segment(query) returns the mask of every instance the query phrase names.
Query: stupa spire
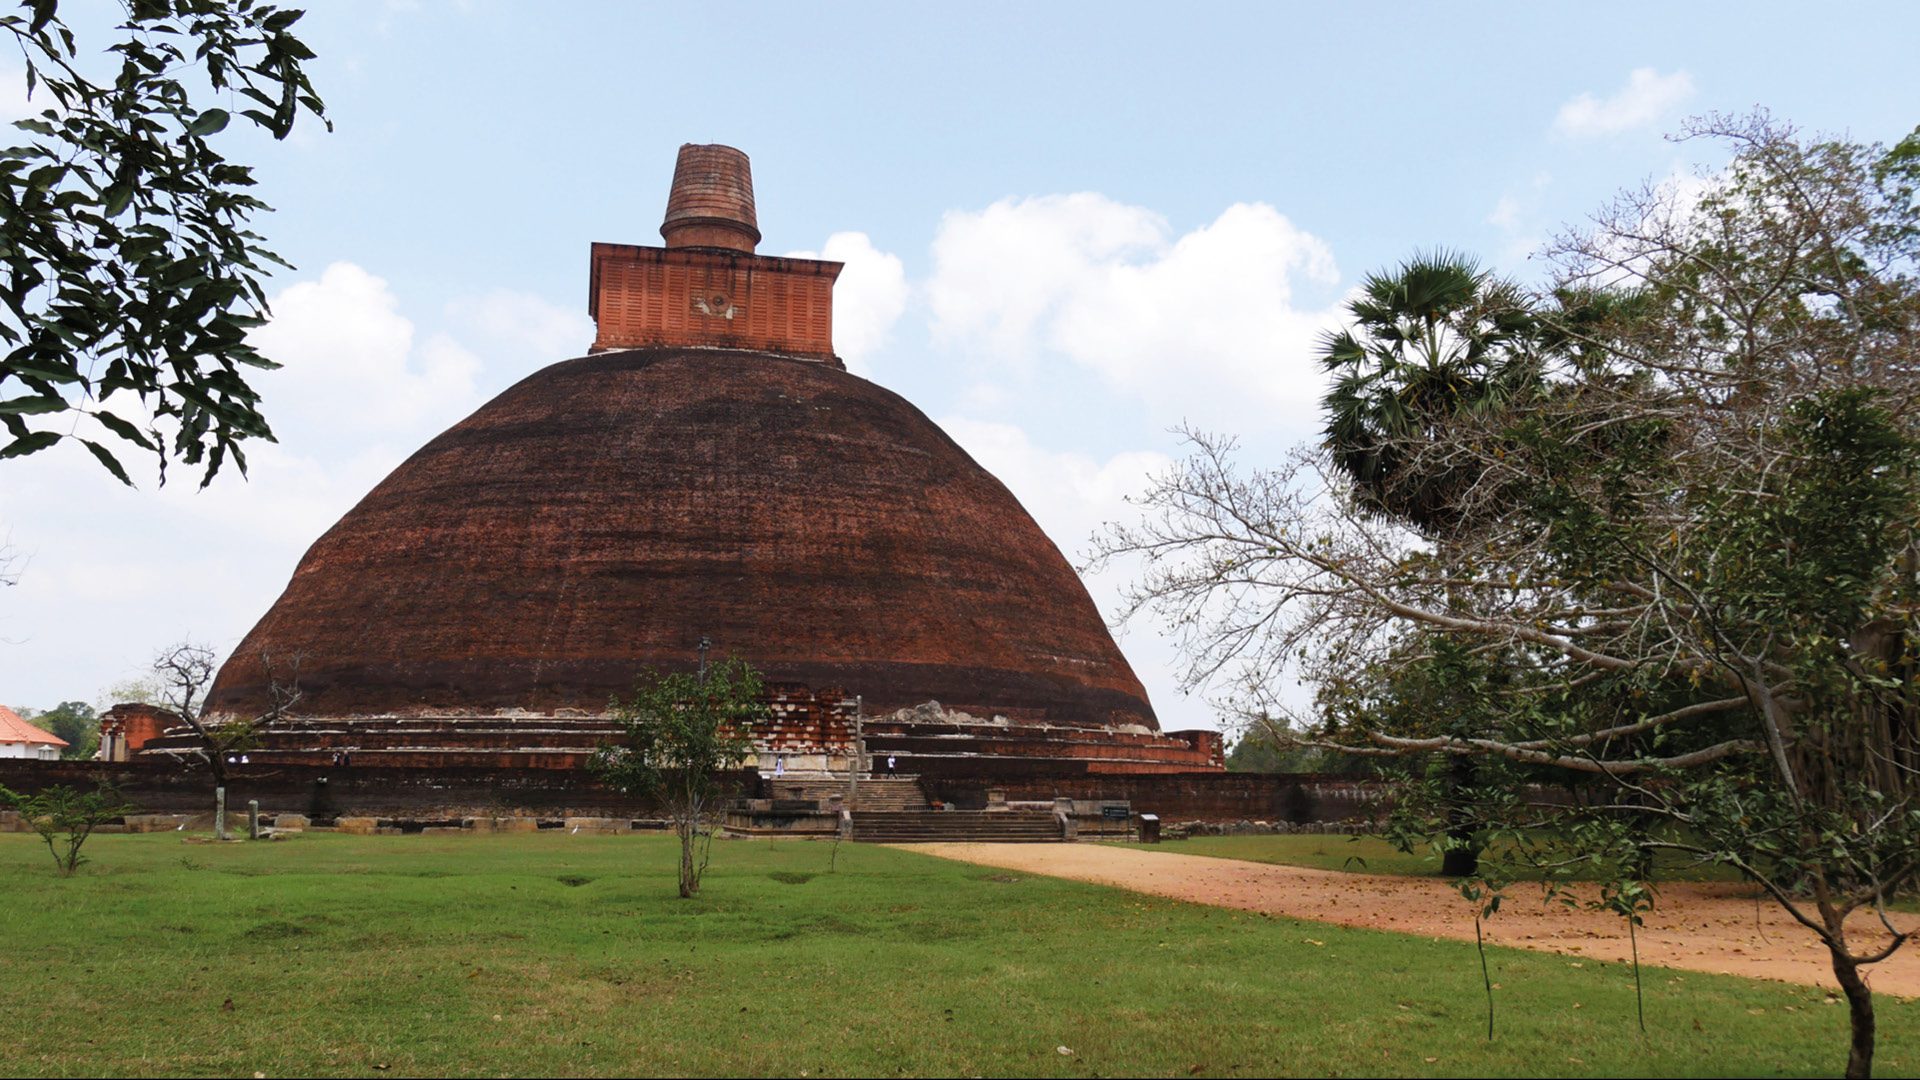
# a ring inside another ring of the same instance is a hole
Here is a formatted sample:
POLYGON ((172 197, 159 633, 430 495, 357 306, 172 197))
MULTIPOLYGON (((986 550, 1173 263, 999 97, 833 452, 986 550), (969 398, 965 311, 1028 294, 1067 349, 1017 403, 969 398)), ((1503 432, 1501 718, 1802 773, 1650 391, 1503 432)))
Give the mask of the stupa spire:
POLYGON ((665 217, 660 231, 668 248, 707 248, 753 253, 761 237, 757 225, 749 157, 737 148, 716 144, 685 144, 680 147, 665 217))
POLYGON ((663 347, 724 348, 754 350, 820 362, 844 370, 832 344, 832 288, 843 264, 824 260, 765 256, 754 253, 760 239, 749 159, 741 150, 723 145, 687 144, 680 146, 661 233, 666 245, 659 247, 598 243, 592 244, 588 309, 597 326, 591 352, 663 347))

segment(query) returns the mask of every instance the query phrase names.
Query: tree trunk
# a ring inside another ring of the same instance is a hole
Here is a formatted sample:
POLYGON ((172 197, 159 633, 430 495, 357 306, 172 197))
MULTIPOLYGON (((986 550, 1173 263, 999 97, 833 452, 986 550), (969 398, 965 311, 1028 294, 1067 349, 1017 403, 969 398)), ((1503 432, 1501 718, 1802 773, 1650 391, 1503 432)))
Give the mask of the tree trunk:
POLYGON ((224 757, 215 746, 208 745, 206 756, 214 782, 215 790, 215 839, 224 841, 228 838, 225 821, 225 806, 227 781, 224 757))
POLYGON ((1478 853, 1470 847, 1454 847, 1444 851, 1441 874, 1448 877, 1470 877, 1477 871, 1478 853))
POLYGON ((695 859, 695 847, 697 836, 697 830, 687 823, 682 823, 678 829, 681 846, 679 874, 679 894, 681 898, 691 898, 697 893, 698 887, 695 859))
POLYGON ((1871 1076, 1876 1037, 1876 1022, 1870 990, 1860 976, 1859 966, 1848 953, 1844 945, 1829 944, 1833 969, 1849 1005, 1851 1040, 1849 1059, 1845 1075, 1850 1080, 1866 1080, 1871 1076))
POLYGON ((1448 796, 1448 849, 1444 852, 1441 873, 1448 877, 1467 877, 1476 874, 1479 852, 1473 841, 1474 832, 1471 808, 1468 804, 1468 793, 1474 781, 1475 762, 1465 755, 1455 755, 1447 762, 1448 796))

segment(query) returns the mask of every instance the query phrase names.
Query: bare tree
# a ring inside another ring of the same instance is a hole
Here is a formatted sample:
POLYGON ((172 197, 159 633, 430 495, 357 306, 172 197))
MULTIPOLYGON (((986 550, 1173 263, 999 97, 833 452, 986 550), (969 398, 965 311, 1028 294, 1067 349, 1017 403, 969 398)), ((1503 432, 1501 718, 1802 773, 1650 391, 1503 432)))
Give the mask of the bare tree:
POLYGON ((28 561, 27 557, 14 545, 10 531, 5 535, 0 537, 0 587, 17 585, 28 561))
MULTIPOLYGON (((1914 644, 1920 623, 1920 239, 1920 132, 1893 150, 1798 135, 1761 116, 1701 121, 1688 133, 1729 143, 1733 162, 1694 193, 1659 184, 1633 191, 1551 247, 1558 277, 1531 312, 1547 329, 1540 386, 1500 406, 1408 435, 1395 456, 1410 468, 1451 477, 1456 517, 1443 535, 1415 535, 1376 514, 1320 448, 1304 448, 1276 471, 1239 471, 1233 441, 1190 432, 1195 452, 1155 484, 1144 522, 1111 528, 1097 558, 1140 558, 1145 566, 1126 614, 1152 609, 1182 637, 1192 683, 1223 682, 1239 715, 1299 743, 1370 755, 1483 755, 1603 777, 1615 793, 1596 814, 1666 823, 1667 830, 1576 829, 1573 842, 1675 852, 1739 868, 1825 945, 1852 1015, 1849 1076, 1870 1076, 1876 1019, 1861 968, 1891 957, 1912 935, 1886 913, 1886 899, 1920 874, 1920 713, 1914 644), (1436 636, 1520 669, 1499 692, 1503 726, 1478 737, 1383 727, 1367 710, 1339 707, 1356 671, 1428 661, 1420 635, 1436 636), (1322 688, 1321 712, 1294 716, 1273 690, 1296 672, 1322 688)), ((1528 825, 1549 822, 1536 808, 1515 808, 1528 825)))
POLYGON ((215 786, 215 834, 220 840, 229 839, 225 819, 228 767, 233 758, 255 745, 263 728, 287 715, 300 698, 299 680, 300 656, 281 661, 263 652, 261 660, 269 688, 269 708, 251 717, 207 717, 204 698, 217 672, 216 654, 209 647, 186 641, 166 649, 157 656, 152 667, 161 684, 160 703, 180 717, 198 742, 198 755, 208 764, 215 786))

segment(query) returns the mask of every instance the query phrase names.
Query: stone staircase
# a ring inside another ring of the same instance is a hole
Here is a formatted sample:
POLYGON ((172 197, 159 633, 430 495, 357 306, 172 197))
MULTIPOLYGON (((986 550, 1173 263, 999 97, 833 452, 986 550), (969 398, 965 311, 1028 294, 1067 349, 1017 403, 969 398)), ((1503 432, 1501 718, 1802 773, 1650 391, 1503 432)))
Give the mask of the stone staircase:
POLYGON ((852 814, 852 840, 889 843, 957 842, 1025 843, 1062 842, 1062 827, 1051 813, 1007 811, 947 811, 895 812, 860 810, 852 814))
MULTIPOLYGON (((931 807, 915 777, 875 777, 859 779, 856 788, 855 814, 874 812, 927 812, 931 807)), ((822 809, 841 806, 847 791, 846 780, 818 779, 770 780, 767 785, 771 798, 778 800, 804 800, 817 802, 822 809)))

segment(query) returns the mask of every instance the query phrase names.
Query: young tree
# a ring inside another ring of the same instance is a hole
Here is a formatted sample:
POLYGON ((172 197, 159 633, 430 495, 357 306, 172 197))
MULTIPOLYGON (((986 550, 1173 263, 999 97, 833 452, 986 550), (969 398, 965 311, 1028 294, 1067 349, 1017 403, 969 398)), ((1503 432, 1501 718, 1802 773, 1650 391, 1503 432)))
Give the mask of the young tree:
POLYGON ((262 654, 262 663, 268 678, 270 703, 267 710, 255 716, 210 718, 204 715, 204 696, 217 671, 216 656, 210 648, 185 641, 160 652, 152 666, 159 685, 160 704, 183 719, 199 743, 199 756, 206 761, 214 781, 216 838, 228 839, 225 816, 228 767, 234 757, 253 747, 265 726, 284 717, 300 699, 299 679, 300 657, 283 662, 262 654))
POLYGON ((272 437, 245 371, 277 366, 247 344, 246 333, 267 314, 264 286, 269 264, 283 264, 246 225, 268 206, 250 194, 252 170, 217 153, 212 141, 234 118, 227 109, 196 104, 204 89, 244 105, 237 114, 279 139, 290 134, 301 111, 325 121, 304 66, 314 55, 290 30, 303 12, 242 0, 126 0, 108 78, 95 78, 55 0, 24 0, 13 14, 0 15, 0 32, 23 62, 26 90, 39 112, 14 124, 25 140, 0 150, 0 340, 8 350, 0 361, 0 459, 34 453, 69 438, 79 441, 115 478, 132 483, 115 450, 130 446, 155 455, 163 478, 169 460, 204 466, 203 485, 231 458, 244 473, 243 439, 272 437))
POLYGON ((110 787, 103 786, 93 792, 81 792, 65 785, 55 785, 30 796, 23 796, 0 785, 0 805, 13 807, 45 842, 61 876, 71 876, 84 860, 80 849, 99 826, 132 812, 135 808, 110 787))
POLYGON ((679 895, 685 899, 697 894, 729 792, 719 773, 740 763, 752 751, 748 736, 752 724, 768 718, 760 674, 743 660, 730 658, 693 673, 646 673, 637 681, 632 698, 612 700, 611 711, 624 730, 622 741, 599 750, 592 766, 614 788, 656 800, 670 819, 680 842, 679 895))
POLYGON ((1733 160, 1697 200, 1665 185, 1633 191, 1554 245, 1555 289, 1531 305, 1550 332, 1538 392, 1404 436, 1396 450, 1409 468, 1457 475, 1459 530, 1440 544, 1381 516, 1319 449, 1304 450, 1277 472, 1239 473, 1230 441, 1195 435, 1196 454, 1156 483, 1145 522, 1112 530, 1101 553, 1146 559, 1131 610, 1155 609, 1183 632, 1194 678, 1233 669, 1242 714, 1286 728, 1295 739, 1357 753, 1477 756, 1588 773, 1610 784, 1611 798, 1561 811, 1509 802, 1492 825, 1563 842, 1559 864, 1583 860, 1633 887, 1661 851, 1739 868, 1823 944, 1851 1010, 1850 1076, 1870 1075, 1876 1019, 1862 968, 1894 954, 1910 936, 1884 905, 1920 873, 1920 707, 1914 675, 1920 611, 1920 239, 1920 133, 1892 149, 1803 137, 1763 116, 1702 121, 1688 133, 1729 143, 1733 160), (1489 690, 1491 729, 1476 733, 1395 730, 1358 711, 1292 719, 1269 691, 1292 666, 1328 686, 1345 672, 1384 662, 1413 634, 1440 637, 1514 665, 1511 684, 1489 690))

